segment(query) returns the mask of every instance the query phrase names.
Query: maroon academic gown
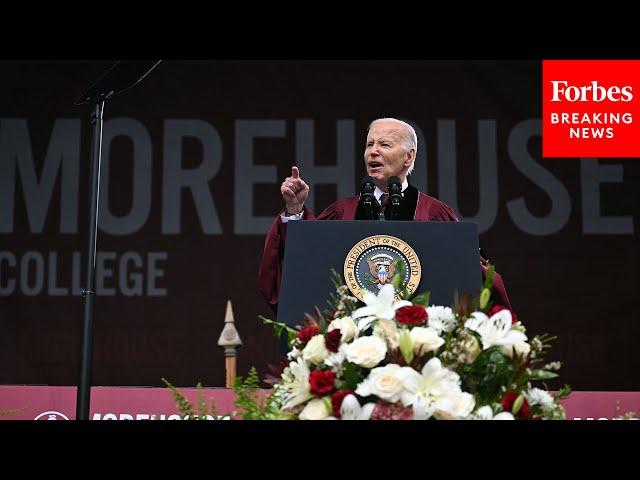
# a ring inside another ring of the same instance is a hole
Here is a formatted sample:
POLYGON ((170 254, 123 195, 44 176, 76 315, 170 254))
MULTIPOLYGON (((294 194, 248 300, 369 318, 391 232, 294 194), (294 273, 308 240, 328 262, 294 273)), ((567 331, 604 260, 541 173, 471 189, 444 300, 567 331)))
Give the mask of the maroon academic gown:
MULTIPOLYGON (((278 303, 287 228, 287 223, 282 222, 279 214, 269 231, 266 237, 262 261, 259 272, 259 289, 269 304, 275 309, 278 303)), ((442 202, 419 191, 414 221, 459 221, 453 210, 442 202)), ((317 217, 308 209, 304 206, 303 220, 355 220, 356 211, 359 199, 358 195, 342 200, 340 200, 330 205, 317 217)), ((510 309, 511 308, 501 276, 496 271, 493 281, 492 301, 494 305, 502 305, 510 309)), ((482 273, 484 278, 488 268, 486 260, 480 257, 482 273)))

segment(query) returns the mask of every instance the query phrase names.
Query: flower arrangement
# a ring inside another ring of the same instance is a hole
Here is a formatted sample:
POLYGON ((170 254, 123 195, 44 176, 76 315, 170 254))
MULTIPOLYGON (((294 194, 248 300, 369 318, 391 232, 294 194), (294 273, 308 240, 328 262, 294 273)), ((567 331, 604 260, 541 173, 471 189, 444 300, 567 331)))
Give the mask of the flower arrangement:
POLYGON ((316 307, 314 314, 306 314, 301 325, 295 328, 263 318, 275 328, 278 335, 286 331, 290 350, 287 355, 288 364, 274 382, 269 418, 288 418, 306 420, 335 419, 392 419, 396 420, 421 419, 565 419, 564 409, 558 402, 569 394, 570 388, 565 386, 553 395, 533 383, 557 377, 560 362, 545 363, 543 357, 553 338, 545 335, 528 338, 525 327, 508 308, 489 302, 494 268, 489 268, 481 293, 477 298, 456 295, 453 308, 429 305, 429 293, 424 293, 411 298, 402 283, 402 265, 398 264, 396 274, 390 283, 383 286, 377 295, 366 291, 363 306, 349 291, 336 272, 332 272, 336 292, 329 301, 330 308, 323 313, 316 307))

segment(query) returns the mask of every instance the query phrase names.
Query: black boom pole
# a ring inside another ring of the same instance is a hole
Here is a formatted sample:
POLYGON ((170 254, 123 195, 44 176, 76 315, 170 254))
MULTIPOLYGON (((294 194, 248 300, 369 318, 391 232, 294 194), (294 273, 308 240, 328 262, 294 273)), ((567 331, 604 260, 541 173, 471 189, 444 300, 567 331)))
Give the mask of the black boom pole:
POLYGON ((139 83, 149 72, 159 64, 160 60, 147 60, 145 61, 125 61, 117 62, 104 76, 83 95, 77 100, 76 105, 88 104, 92 106, 91 120, 92 130, 92 143, 90 173, 90 210, 88 240, 84 258, 85 262, 85 286, 82 290, 82 309, 83 313, 81 335, 81 345, 78 390, 77 388, 76 420, 88 420, 89 414, 92 361, 93 337, 93 321, 95 306, 95 267, 97 236, 102 134, 104 105, 107 100, 139 83))

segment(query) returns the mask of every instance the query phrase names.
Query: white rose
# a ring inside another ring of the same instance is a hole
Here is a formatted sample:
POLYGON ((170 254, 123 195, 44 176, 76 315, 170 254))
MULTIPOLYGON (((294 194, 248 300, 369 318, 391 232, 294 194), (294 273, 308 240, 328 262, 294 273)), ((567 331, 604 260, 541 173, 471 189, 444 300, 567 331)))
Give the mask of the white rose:
POLYGON ((328 417, 332 413, 329 408, 328 402, 323 398, 320 398, 312 400, 307 404, 299 415, 299 420, 322 420, 328 417))
POLYGON ((382 399, 392 403, 399 401, 401 394, 404 390, 402 374, 405 369, 413 370, 409 367, 401 367, 396 364, 388 364, 387 366, 374 368, 366 379, 358 385, 355 393, 363 397, 375 395, 382 399))
POLYGON ((349 362, 368 368, 372 368, 379 364, 385 357, 387 350, 385 342, 376 336, 365 336, 357 339, 346 347, 345 350, 346 357, 349 362))
POLYGON ((439 420, 454 420, 466 418, 471 414, 475 405, 475 401, 474 396, 466 392, 461 392, 452 394, 438 401, 434 415, 439 420))
POLYGON ((329 355, 330 352, 326 348, 324 336, 320 334, 311 338, 303 350, 302 355, 304 360, 308 361, 314 364, 319 364, 325 360, 329 355))
POLYGON ((374 327, 373 331, 373 335, 381 338, 387 341, 388 346, 393 350, 398 349, 399 332, 396 323, 392 320, 380 319, 374 327))
POLYGON ((328 331, 332 331, 336 329, 340 329, 341 335, 341 342, 343 343, 351 341, 357 334, 357 330, 356 325, 352 318, 348 316, 336 319, 331 322, 328 328, 328 331))
POLYGON ((438 332, 433 328, 429 327, 413 327, 410 332, 410 337, 414 346, 414 352, 418 355, 424 354, 427 352, 438 350, 437 349, 446 342, 438 336, 438 332))
POLYGON ((512 345, 501 346, 501 352, 510 358, 514 357, 513 356, 513 351, 515 348, 515 351, 518 356, 525 357, 528 355, 531 349, 530 345, 526 342, 522 341, 519 341, 512 345))

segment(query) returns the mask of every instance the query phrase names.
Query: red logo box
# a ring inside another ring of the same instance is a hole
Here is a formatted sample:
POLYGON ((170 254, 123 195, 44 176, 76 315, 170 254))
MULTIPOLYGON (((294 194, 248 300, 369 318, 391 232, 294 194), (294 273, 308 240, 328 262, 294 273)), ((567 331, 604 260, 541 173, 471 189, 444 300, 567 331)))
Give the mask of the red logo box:
POLYGON ((543 60, 543 86, 542 127, 543 157, 640 157, 640 60, 543 60))

